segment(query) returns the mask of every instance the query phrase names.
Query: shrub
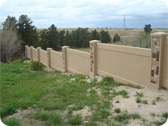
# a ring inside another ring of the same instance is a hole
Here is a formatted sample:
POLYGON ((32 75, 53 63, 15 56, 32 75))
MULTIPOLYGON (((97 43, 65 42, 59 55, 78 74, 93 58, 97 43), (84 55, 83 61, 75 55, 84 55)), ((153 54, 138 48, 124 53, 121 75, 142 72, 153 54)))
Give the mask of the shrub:
POLYGON ((30 63, 30 67, 31 69, 36 71, 40 71, 45 70, 43 69, 47 66, 43 65, 40 61, 31 61, 30 63))

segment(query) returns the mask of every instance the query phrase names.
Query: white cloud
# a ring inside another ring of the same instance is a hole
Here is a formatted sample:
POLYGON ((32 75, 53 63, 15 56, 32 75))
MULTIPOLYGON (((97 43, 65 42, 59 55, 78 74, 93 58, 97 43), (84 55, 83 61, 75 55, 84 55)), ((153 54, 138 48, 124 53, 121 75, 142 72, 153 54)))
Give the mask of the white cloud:
POLYGON ((163 13, 167 13, 168 11, 167 7, 165 5, 162 1, 158 0, 48 0, 8 0, 4 2, 0 8, 0 19, 2 23, 8 15, 14 16, 17 18, 22 14, 26 14, 33 20, 34 24, 38 27, 44 27, 41 25, 49 23, 48 24, 49 27, 52 23, 56 23, 57 26, 65 24, 65 25, 69 24, 83 24, 83 25, 87 23, 91 25, 95 24, 98 22, 107 22, 113 20, 113 22, 121 20, 121 23, 123 19, 123 15, 126 15, 126 18, 130 20, 137 19, 139 14, 139 17, 143 18, 143 16, 150 16, 157 17, 163 13))

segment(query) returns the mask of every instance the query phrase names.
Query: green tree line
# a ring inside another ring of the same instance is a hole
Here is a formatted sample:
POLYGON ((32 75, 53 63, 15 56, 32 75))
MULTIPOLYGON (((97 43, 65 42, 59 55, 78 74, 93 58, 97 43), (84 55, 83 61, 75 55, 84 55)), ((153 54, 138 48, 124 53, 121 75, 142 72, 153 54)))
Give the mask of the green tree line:
POLYGON ((69 31, 62 30, 58 32, 57 28, 53 23, 48 29, 49 30, 45 30, 47 29, 40 31, 39 36, 39 42, 38 46, 43 47, 41 48, 45 49, 49 47, 54 49, 55 50, 61 50, 61 47, 67 45, 65 46, 70 46, 72 48, 84 48, 89 47, 89 41, 94 39, 99 40, 103 43, 107 43, 111 42, 111 38, 108 32, 109 31, 103 31, 98 32, 95 30, 94 30, 90 32, 89 33, 88 28, 78 28, 70 33, 69 31))
POLYGON ((43 30, 38 33, 36 27, 32 25, 33 21, 26 15, 20 15, 18 20, 17 21, 15 17, 8 16, 6 20, 3 24, 4 29, 7 20, 11 20, 15 25, 17 30, 18 35, 20 38, 22 42, 21 43, 22 47, 22 51, 24 51, 24 47, 25 45, 37 47, 41 47, 44 49, 48 48, 52 48, 55 50, 61 50, 62 46, 67 45, 65 46, 69 46, 73 48, 84 48, 89 47, 89 41, 95 39, 102 41, 102 43, 107 43, 111 42, 111 38, 108 32, 109 31, 104 31, 98 32, 95 30, 90 32, 89 33, 88 28, 79 28, 75 30, 74 29, 71 33, 67 30, 58 31, 56 26, 53 24, 47 29, 43 30))

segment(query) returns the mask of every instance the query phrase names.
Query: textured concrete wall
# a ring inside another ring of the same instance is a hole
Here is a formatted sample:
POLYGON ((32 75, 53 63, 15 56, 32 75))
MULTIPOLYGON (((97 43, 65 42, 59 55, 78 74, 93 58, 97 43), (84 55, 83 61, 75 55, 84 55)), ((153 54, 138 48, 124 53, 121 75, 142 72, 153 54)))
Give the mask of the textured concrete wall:
POLYGON ((32 50, 33 55, 33 59, 34 61, 38 61, 38 54, 37 49, 33 47, 32 50))
POLYGON ((90 41, 90 53, 85 52, 71 49, 67 46, 62 46, 62 53, 55 51, 50 48, 47 48, 47 51, 43 50, 39 47, 36 50, 32 45, 31 47, 25 46, 26 56, 33 60, 38 60, 47 66, 63 72, 67 71, 67 70, 73 73, 77 74, 92 75, 113 76, 115 81, 123 83, 140 84, 140 85, 158 89, 162 87, 168 88, 168 33, 159 32, 157 33, 151 33, 151 49, 140 48, 136 47, 125 46, 101 43, 99 40, 94 40, 90 41))
POLYGON ((46 66, 48 66, 48 60, 47 55, 47 51, 40 49, 40 62, 41 62, 46 66))
POLYGON ((63 71, 63 66, 62 53, 52 50, 51 51, 50 53, 51 57, 51 68, 55 68, 54 69, 59 71, 63 71))
POLYGON ((27 57, 31 59, 31 52, 30 47, 27 46, 26 49, 27 47, 27 57))
POLYGON ((150 49, 146 49, 134 47, 124 46, 108 44, 97 43, 97 73, 98 75, 107 76, 113 76, 114 80, 119 82, 126 83, 139 84, 143 85, 147 85, 149 82, 150 75, 151 55, 151 51, 150 49))
POLYGON ((72 49, 69 49, 68 47, 67 52, 67 70, 73 72, 71 73, 80 74, 89 75, 90 65, 90 54, 86 52, 76 50, 72 49))

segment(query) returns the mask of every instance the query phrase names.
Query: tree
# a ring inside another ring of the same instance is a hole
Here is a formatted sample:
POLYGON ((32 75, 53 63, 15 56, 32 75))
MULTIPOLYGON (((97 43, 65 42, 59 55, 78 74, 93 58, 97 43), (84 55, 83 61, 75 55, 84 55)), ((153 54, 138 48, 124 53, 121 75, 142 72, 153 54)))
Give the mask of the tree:
POLYGON ((39 36, 40 40, 39 43, 39 47, 40 45, 42 49, 46 49, 48 46, 48 30, 43 30, 41 32, 40 30, 39 36))
POLYGON ((36 26, 32 26, 33 21, 26 15, 22 15, 19 17, 18 24, 18 28, 19 26, 18 32, 20 35, 23 42, 22 45, 23 52, 24 50, 24 48, 25 44, 31 46, 35 46, 35 48, 38 43, 38 33, 35 27, 36 26))
POLYGON ((120 41, 120 37, 117 32, 114 36, 113 41, 114 42, 120 41))
POLYGON ((111 42, 111 38, 108 32, 109 31, 104 31, 103 29, 100 33, 100 39, 102 43, 110 43, 111 42))
POLYGON ((53 23, 48 29, 49 29, 48 34, 48 45, 49 47, 54 49, 55 50, 59 50, 59 48, 60 50, 59 45, 58 33, 57 29, 53 23))
POLYGON ((64 38, 65 30, 61 30, 63 31, 60 31, 58 35, 59 35, 59 46, 60 44, 59 50, 60 48, 61 50, 62 46, 66 45, 64 43, 65 36, 64 38))
POLYGON ((13 17, 8 16, 6 20, 3 24, 3 29, 0 40, 1 43, 0 44, 1 61, 2 62, 10 62, 15 59, 15 54, 19 52, 21 48, 21 41, 18 34, 17 35, 16 23, 16 19, 13 17))
POLYGON ((65 38, 65 42, 63 43, 67 46, 70 46, 70 39, 71 37, 68 30, 66 32, 65 38))
POLYGON ((144 42, 145 44, 146 49, 147 48, 150 47, 150 43, 151 45, 150 40, 150 35, 149 34, 145 34, 142 30, 142 32, 139 32, 139 34, 137 38, 138 38, 140 45, 141 48, 143 45, 144 42))
POLYGON ((149 34, 149 36, 152 30, 151 28, 151 24, 148 25, 145 25, 144 30, 144 31, 146 35, 149 34))
POLYGON ((100 39, 99 32, 98 34, 97 30, 93 30, 91 33, 91 36, 92 40, 99 40, 100 39))

